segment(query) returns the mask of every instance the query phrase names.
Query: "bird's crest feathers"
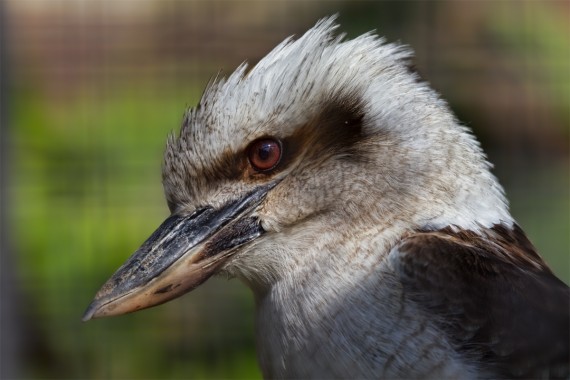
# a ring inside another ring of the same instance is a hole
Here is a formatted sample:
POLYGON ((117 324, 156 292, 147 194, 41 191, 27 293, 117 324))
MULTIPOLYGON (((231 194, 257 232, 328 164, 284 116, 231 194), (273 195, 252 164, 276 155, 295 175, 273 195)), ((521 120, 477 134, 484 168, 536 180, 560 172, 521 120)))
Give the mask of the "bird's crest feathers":
POLYGON ((331 103, 360 103, 364 116, 362 122, 363 140, 361 146, 384 152, 389 158, 375 152, 376 178, 369 177, 368 181, 382 180, 385 185, 399 187, 415 195, 415 200, 406 200, 407 204, 430 204, 434 206, 415 215, 417 227, 441 228, 451 224, 463 228, 474 228, 512 222, 502 189, 489 170, 490 166, 476 141, 465 126, 460 125, 439 95, 407 68, 413 53, 407 47, 388 43, 371 32, 346 42, 343 35, 335 36, 335 17, 323 20, 298 39, 289 38, 280 44, 248 71, 247 63, 242 64, 227 79, 217 78, 209 84, 198 106, 187 113, 179 137, 168 141, 165 157, 164 179, 167 198, 175 187, 180 202, 199 204, 202 177, 227 164, 221 158, 244 150, 251 141, 264 136, 272 136, 282 139, 292 135, 302 127, 319 118, 319 113, 331 103), (406 183, 393 183, 397 175, 406 183), (401 173, 411 169, 419 173, 407 172, 407 177, 401 173), (400 162, 387 163, 398 156, 400 162))

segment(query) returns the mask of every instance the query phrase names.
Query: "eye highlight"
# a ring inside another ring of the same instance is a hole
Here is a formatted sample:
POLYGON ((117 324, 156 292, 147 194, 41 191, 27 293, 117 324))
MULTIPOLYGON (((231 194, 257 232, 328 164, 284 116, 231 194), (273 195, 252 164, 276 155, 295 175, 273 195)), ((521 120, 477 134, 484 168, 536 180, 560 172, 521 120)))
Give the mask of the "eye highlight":
POLYGON ((282 156, 282 146, 279 140, 268 138, 253 141, 249 147, 247 152, 249 161, 254 170, 261 172, 265 172, 275 168, 280 161, 282 156))

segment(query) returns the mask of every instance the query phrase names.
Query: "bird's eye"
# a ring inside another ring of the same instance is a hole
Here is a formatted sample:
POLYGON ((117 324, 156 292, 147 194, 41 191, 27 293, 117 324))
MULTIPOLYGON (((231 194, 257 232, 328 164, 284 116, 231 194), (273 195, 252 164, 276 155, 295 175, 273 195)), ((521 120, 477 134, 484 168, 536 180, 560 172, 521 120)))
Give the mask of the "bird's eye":
POLYGON ((267 138, 263 139, 257 140, 250 144, 248 151, 248 158, 250 163, 255 170, 262 172, 268 171, 272 169, 280 162, 282 153, 281 143, 277 140, 267 138))

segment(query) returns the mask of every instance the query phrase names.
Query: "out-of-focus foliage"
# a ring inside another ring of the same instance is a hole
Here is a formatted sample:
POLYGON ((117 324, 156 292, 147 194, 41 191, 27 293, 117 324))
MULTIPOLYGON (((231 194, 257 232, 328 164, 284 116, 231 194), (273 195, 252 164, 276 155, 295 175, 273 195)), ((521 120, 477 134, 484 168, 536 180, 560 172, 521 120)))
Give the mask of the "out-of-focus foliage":
MULTIPOLYGON (((494 12, 489 21, 490 28, 494 35, 503 40, 507 53, 515 58, 527 62, 518 74, 522 76, 526 75, 527 86, 531 84, 541 86, 540 94, 546 93, 547 101, 562 122, 567 137, 570 137, 570 74, 568 59, 570 55, 570 34, 569 15, 570 9, 562 9, 558 12, 543 6, 538 2, 529 2, 523 16, 532 17, 537 27, 532 29, 526 24, 518 19, 510 17, 505 17, 506 12, 494 12)), ((499 9, 505 5, 500 3, 496 5, 499 9)), ((533 91, 532 87, 526 91, 533 91)))
POLYGON ((57 1, 47 2, 13 0, 7 8, 10 97, 9 101, 9 179, 1 195, 9 198, 10 246, 11 269, 15 281, 9 290, 3 289, 3 306, 17 310, 17 322, 5 328, 13 329, 16 341, 2 344, 18 350, 19 377, 28 378, 260 378, 254 354, 253 297, 240 282, 213 279, 187 296, 157 308, 122 317, 80 323, 81 314, 98 288, 168 214, 160 183, 161 157, 167 133, 177 130, 186 107, 196 103, 207 80, 223 67, 227 72, 245 59, 257 60, 285 36, 301 32, 320 17, 339 12, 342 28, 352 36, 372 29, 412 45, 417 52, 418 70, 439 89, 464 121, 480 136, 512 203, 513 213, 558 275, 568 283, 570 278, 568 127, 570 110, 569 9, 566 2, 368 2, 219 2, 145 1, 135 8, 124 2, 57 1))

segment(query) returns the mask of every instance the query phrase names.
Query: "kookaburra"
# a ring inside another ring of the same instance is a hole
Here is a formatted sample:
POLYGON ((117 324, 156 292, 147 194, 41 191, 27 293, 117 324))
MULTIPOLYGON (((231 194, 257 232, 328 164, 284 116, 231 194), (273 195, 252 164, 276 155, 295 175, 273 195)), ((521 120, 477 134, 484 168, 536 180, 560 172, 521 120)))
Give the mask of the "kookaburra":
POLYGON ((85 313, 84 320, 127 313, 166 302, 199 286, 212 275, 224 274, 241 279, 253 291, 256 302, 256 329, 258 360, 265 378, 567 378, 569 374, 570 288, 553 274, 508 211, 507 201, 476 139, 456 118, 439 95, 409 69, 410 51, 369 33, 348 41, 336 35, 334 17, 322 21, 298 39, 287 39, 249 70, 244 63, 226 79, 216 79, 208 85, 197 107, 186 113, 179 135, 168 138, 163 167, 163 185, 171 215, 103 286, 85 313))

